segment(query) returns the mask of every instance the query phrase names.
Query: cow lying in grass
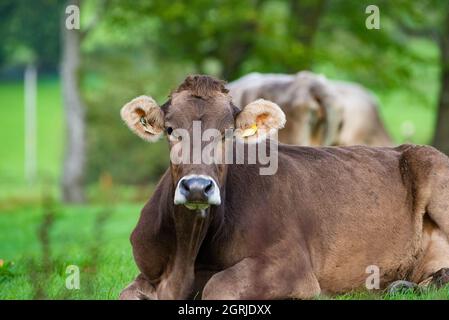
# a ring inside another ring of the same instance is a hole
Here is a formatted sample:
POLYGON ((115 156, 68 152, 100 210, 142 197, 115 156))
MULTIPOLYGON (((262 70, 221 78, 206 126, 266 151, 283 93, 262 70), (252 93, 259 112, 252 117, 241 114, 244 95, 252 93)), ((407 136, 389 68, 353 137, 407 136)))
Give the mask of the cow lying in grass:
MULTIPOLYGON (((258 299, 311 298, 322 293, 340 293, 364 287, 368 275, 366 269, 373 265, 378 268, 381 288, 397 280, 407 280, 417 283, 432 283, 441 285, 449 280, 449 158, 431 147, 407 145, 392 148, 348 147, 328 147, 318 148, 282 145, 278 146, 278 169, 275 175, 260 175, 260 164, 202 164, 173 163, 161 179, 152 197, 143 209, 137 225, 131 236, 133 253, 141 274, 121 293, 121 299, 180 299, 198 297, 205 299, 258 299)), ((174 131, 181 128, 191 132, 193 121, 201 121, 204 129, 234 130, 237 139, 262 143, 267 136, 262 133, 278 130, 284 125, 285 118, 278 106, 265 100, 256 101, 239 110, 233 104, 222 82, 207 76, 189 76, 160 108, 150 97, 139 97, 124 106, 120 115, 131 130, 146 140, 152 141, 165 133, 172 151, 181 141, 174 131)))
POLYGON ((367 89, 356 83, 347 82, 328 79, 322 75, 306 71, 302 71, 293 75, 283 74, 269 74, 251 73, 227 85, 234 103, 238 106, 243 106, 250 102, 260 98, 267 99, 278 104, 285 113, 287 118, 287 125, 279 132, 279 141, 283 143, 308 146, 322 146, 333 145, 342 146, 357 145, 380 146, 392 146, 393 144, 384 126, 379 113, 378 102, 367 89))

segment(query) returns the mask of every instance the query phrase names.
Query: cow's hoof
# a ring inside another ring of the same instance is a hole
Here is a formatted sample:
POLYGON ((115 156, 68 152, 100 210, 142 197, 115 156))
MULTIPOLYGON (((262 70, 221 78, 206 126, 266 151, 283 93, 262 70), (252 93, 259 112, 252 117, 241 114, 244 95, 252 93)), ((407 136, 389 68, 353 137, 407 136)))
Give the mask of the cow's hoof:
POLYGON ((449 283, 449 268, 443 268, 433 274, 432 277, 430 284, 438 288, 440 288, 449 283))
POLYGON ((388 286, 386 290, 389 294, 393 294, 400 293, 402 292, 415 290, 417 288, 417 284, 415 284, 415 283, 403 280, 399 280, 392 283, 388 286))

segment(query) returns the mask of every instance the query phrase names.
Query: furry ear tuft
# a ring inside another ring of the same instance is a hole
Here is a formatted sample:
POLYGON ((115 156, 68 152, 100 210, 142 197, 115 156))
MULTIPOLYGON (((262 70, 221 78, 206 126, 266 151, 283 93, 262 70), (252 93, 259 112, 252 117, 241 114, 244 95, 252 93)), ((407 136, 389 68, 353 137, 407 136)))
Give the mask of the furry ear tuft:
POLYGON ((164 131, 164 116, 162 110, 155 101, 155 100, 147 96, 140 96, 135 98, 122 107, 120 114, 122 119, 133 132, 144 140, 151 142, 158 140, 164 131))

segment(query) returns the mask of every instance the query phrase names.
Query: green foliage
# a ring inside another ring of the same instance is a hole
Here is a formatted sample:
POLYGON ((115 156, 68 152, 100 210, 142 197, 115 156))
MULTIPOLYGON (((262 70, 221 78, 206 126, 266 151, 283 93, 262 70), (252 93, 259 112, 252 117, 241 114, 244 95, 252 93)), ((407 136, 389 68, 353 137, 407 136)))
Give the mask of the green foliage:
POLYGON ((366 30, 365 23, 367 2, 337 1, 333 2, 305 1, 298 5, 296 1, 202 1, 140 1, 114 0, 108 3, 99 24, 83 43, 84 58, 83 87, 88 107, 88 139, 89 151, 88 182, 97 181, 102 174, 111 174, 115 181, 127 183, 143 183, 157 180, 168 164, 166 143, 149 144, 139 140, 119 120, 119 107, 137 95, 146 94, 157 98, 159 103, 163 103, 168 93, 189 73, 208 73, 230 80, 252 71, 267 72, 295 72, 307 67, 333 78, 356 81, 375 89, 386 104, 381 110, 388 127, 398 142, 403 142, 402 123, 409 120, 416 128, 415 142, 428 143, 432 134, 434 96, 436 92, 438 56, 436 46, 430 40, 418 42, 403 33, 395 19, 399 12, 405 11, 405 17, 420 19, 411 4, 378 1, 381 9, 381 30, 366 30))
POLYGON ((0 283, 4 282, 9 280, 15 276, 14 269, 14 263, 10 261, 8 261, 4 262, 3 259, 0 266, 0 283))
POLYGON ((429 0, 418 4, 407 1, 320 1, 273 1, 265 0, 243 1, 205 1, 201 0, 187 1, 144 1, 114 0, 105 18, 107 28, 118 26, 128 34, 128 46, 149 46, 156 57, 192 64, 199 73, 210 73, 208 63, 212 61, 215 65, 214 73, 228 81, 252 71, 267 72, 294 72, 304 69, 315 69, 324 63, 334 66, 337 70, 355 80, 380 87, 403 87, 411 77, 410 66, 417 63, 434 63, 410 50, 409 42, 411 38, 407 28, 414 30, 424 27, 431 30, 438 30, 444 5, 437 1, 429 0), (376 4, 380 7, 381 30, 367 30, 365 26, 365 8, 371 4, 376 4))
POLYGON ((117 50, 114 54, 103 54, 99 62, 89 66, 89 69, 103 75, 101 79, 87 77, 84 82, 86 99, 88 106, 88 121, 89 125, 87 137, 88 143, 88 167, 87 176, 88 182, 95 182, 104 174, 111 175, 114 181, 130 184, 144 184, 157 181, 168 166, 169 153, 165 138, 156 143, 149 143, 139 139, 124 125, 120 117, 120 109, 126 102, 139 95, 151 95, 158 99, 160 104, 164 103, 171 87, 177 76, 170 76, 170 64, 165 70, 165 76, 160 75, 160 69, 155 67, 151 62, 151 56, 149 52, 132 53, 128 51, 121 53, 117 50), (158 92, 165 92, 165 98, 162 94, 158 92))
POLYGON ((236 0, 215 2, 202 0, 188 1, 175 1, 171 2, 163 1, 119 1, 113 1, 114 10, 110 13, 111 19, 116 23, 135 29, 136 25, 147 25, 149 20, 152 24, 151 33, 147 33, 144 38, 152 47, 154 52, 157 56, 175 60, 181 60, 191 62, 198 71, 202 72, 206 60, 214 59, 219 61, 222 73, 226 73, 226 68, 231 67, 236 70, 235 65, 239 66, 241 62, 235 59, 240 58, 245 58, 257 32, 258 6, 261 1, 240 1, 236 0))
POLYGON ((3 0, 0 5, 0 36, 2 43, 0 47, 0 66, 7 64, 20 64, 32 62, 36 62, 40 67, 56 70, 59 60, 60 39, 59 33, 63 0, 40 0, 36 1, 18 0, 3 0))

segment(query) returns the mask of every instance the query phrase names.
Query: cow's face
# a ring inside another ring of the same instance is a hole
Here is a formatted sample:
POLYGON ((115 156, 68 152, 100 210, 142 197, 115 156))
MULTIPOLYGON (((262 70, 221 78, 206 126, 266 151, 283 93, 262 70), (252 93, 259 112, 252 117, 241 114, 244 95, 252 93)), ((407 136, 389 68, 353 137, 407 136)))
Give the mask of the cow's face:
POLYGON ((226 171, 225 157, 226 147, 232 146, 232 139, 236 138, 250 143, 259 141, 275 131, 283 127, 286 117, 277 105, 269 101, 259 100, 249 104, 241 110, 234 106, 222 82, 207 76, 189 76, 175 92, 171 94, 170 99, 161 108, 151 97, 143 96, 136 98, 124 106, 121 111, 122 118, 132 131, 145 140, 153 142, 165 133, 170 147, 171 173, 175 191, 173 200, 175 205, 183 205, 192 210, 200 210, 205 209, 212 205, 220 205, 222 200, 222 187, 225 181, 226 171))

